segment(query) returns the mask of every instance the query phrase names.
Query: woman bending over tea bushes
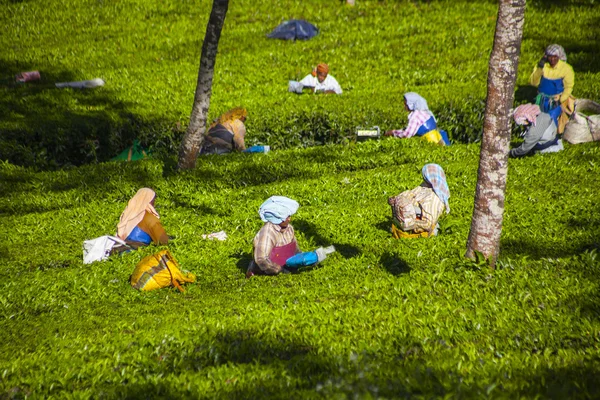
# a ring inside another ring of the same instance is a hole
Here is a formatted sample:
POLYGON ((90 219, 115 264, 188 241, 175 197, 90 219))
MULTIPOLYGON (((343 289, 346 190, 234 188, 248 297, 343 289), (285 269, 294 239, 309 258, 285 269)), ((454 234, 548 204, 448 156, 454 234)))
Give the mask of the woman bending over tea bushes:
POLYGON ((422 137, 430 142, 442 145, 449 145, 450 143, 446 132, 438 129, 436 120, 433 114, 429 109, 426 100, 418 94, 413 92, 404 93, 404 105, 406 110, 410 112, 408 116, 408 125, 405 129, 397 130, 389 130, 385 132, 385 136, 392 136, 400 138, 409 138, 416 135, 422 137))
POLYGON ((265 275, 275 275, 281 273, 288 273, 289 271, 284 268, 286 261, 293 256, 300 252, 295 236, 294 229, 290 223, 291 216, 296 213, 299 205, 295 200, 282 196, 272 196, 263 203, 259 209, 259 215, 264 224, 255 237, 253 241, 253 261, 251 261, 246 274, 246 278, 249 278, 256 274, 265 275))
POLYGON ((437 235, 438 221, 445 208, 446 214, 450 212, 448 200, 450 195, 444 171, 438 164, 426 164, 422 169, 422 175, 424 180, 421 185, 411 190, 406 191, 394 197, 389 197, 388 202, 392 209, 393 218, 392 233, 395 238, 427 237, 437 235))
POLYGON ((514 120, 517 125, 529 126, 524 136, 524 142, 518 147, 510 150, 509 157, 521 157, 533 152, 539 152, 543 153, 552 152, 557 152, 564 149, 561 139, 557 135, 557 126, 550 114, 541 112, 540 107, 534 104, 524 104, 516 108, 513 115, 514 120))
POLYGON ((117 228, 117 236, 135 247, 149 245, 152 241, 156 244, 167 244, 169 239, 159 219, 159 215, 155 209, 154 205, 156 194, 152 189, 146 188, 141 188, 129 201, 127 206, 121 215, 117 228))
POLYGON ((229 153, 234 150, 239 151, 243 151, 246 149, 245 142, 246 129, 244 124, 247 118, 247 111, 243 108, 234 108, 223 114, 216 120, 210 126, 201 149, 200 154, 222 154, 229 153))

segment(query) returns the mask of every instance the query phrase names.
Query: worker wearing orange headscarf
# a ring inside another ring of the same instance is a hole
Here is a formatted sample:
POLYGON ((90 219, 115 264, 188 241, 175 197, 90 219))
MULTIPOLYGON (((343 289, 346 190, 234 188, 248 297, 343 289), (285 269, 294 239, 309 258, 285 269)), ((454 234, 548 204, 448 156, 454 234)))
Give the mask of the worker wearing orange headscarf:
POLYGON ((322 63, 316 66, 313 70, 312 73, 303 78, 300 83, 304 88, 308 88, 317 93, 330 93, 341 94, 342 90, 339 84, 335 78, 329 74, 329 65, 322 63))
POLYGON ((127 206, 121 215, 117 228, 117 236, 125 241, 139 243, 139 245, 147 245, 153 242, 156 244, 167 244, 169 239, 159 220, 159 215, 154 207, 154 202, 156 195, 152 189, 146 188, 141 188, 129 201, 127 206))

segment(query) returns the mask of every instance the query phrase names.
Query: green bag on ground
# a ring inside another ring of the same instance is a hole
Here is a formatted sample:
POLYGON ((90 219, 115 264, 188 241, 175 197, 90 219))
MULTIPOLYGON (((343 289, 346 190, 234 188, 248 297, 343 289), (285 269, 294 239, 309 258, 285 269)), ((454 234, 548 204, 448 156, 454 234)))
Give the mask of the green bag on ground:
POLYGON ((126 149, 118 155, 111 159, 111 161, 133 161, 140 160, 146 158, 150 156, 150 152, 142 147, 138 139, 135 139, 132 146, 126 149))

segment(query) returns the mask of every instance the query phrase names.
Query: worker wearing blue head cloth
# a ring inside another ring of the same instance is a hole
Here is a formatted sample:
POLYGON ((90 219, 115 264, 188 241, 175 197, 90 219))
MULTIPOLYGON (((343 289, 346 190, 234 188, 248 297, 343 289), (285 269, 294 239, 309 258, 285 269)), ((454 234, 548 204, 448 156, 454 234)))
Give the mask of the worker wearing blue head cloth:
POLYGON ((289 217, 296 213, 300 205, 295 200, 282 196, 272 196, 261 205, 259 209, 259 214, 263 222, 270 222, 275 224, 279 224, 286 220, 289 217))
POLYGON ((256 274, 269 275, 274 275, 288 271, 284 269, 285 261, 300 251, 297 244, 293 227, 290 223, 291 216, 298 210, 299 204, 295 200, 282 196, 272 196, 263 203, 259 209, 259 215, 264 224, 255 237, 253 243, 253 260, 250 264, 246 276, 248 278, 256 274))

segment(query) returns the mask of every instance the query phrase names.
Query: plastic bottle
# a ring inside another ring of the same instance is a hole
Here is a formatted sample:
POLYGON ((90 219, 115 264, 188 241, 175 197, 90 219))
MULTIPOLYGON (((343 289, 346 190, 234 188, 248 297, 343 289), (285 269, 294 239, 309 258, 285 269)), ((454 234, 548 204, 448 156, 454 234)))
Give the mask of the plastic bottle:
POLYGON ((266 145, 267 146, 259 145, 255 145, 257 146, 252 146, 243 151, 249 153, 266 153, 270 151, 270 146, 266 145))
POLYGON ((313 251, 299 253, 293 256, 286 261, 286 267, 293 268, 298 268, 304 266, 308 266, 313 265, 324 260, 328 255, 336 251, 334 246, 330 246, 325 248, 321 247, 313 251))

